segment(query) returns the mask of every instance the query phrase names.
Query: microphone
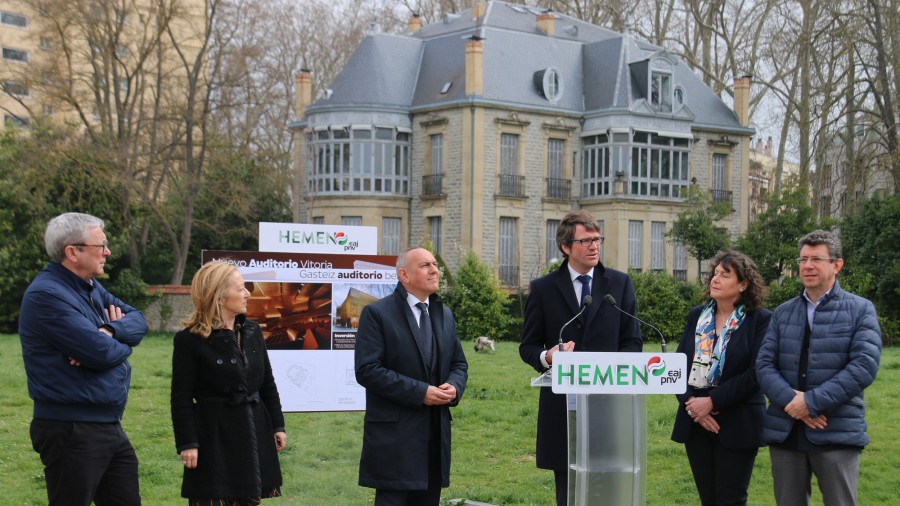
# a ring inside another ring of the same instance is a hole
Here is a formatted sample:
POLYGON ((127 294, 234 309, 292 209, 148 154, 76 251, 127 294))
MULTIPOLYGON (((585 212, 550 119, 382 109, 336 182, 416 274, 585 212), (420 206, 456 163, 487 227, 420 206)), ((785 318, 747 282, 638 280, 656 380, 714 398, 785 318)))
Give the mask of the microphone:
POLYGON ((580 317, 587 307, 591 305, 592 301, 592 295, 587 295, 583 298, 582 305, 580 310, 572 319, 567 322, 560 328, 559 335, 559 341, 558 350, 563 352, 563 339, 562 335, 565 328, 579 317, 580 317))
POLYGON ((612 306, 622 313, 648 326, 657 332, 661 341, 661 348, 663 353, 667 353, 667 344, 661 331, 655 326, 641 319, 640 318, 625 311, 618 306, 615 298, 611 294, 607 294, 603 297, 605 303, 612 306))

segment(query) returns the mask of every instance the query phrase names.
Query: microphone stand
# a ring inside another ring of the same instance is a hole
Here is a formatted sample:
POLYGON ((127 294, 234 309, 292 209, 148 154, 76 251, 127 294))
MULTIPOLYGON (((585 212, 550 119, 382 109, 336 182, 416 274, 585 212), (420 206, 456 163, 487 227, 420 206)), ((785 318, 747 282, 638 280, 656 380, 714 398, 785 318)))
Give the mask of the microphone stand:
POLYGON ((644 324, 656 331, 660 338, 662 352, 667 353, 667 344, 661 331, 655 326, 641 319, 640 318, 625 311, 618 306, 615 298, 611 294, 607 294, 603 297, 605 303, 612 306, 622 313, 634 319, 640 323, 644 324))
POLYGON ((582 306, 579 312, 571 319, 564 324, 560 329, 559 334, 559 338, 558 351, 563 351, 563 337, 562 337, 564 329, 582 315, 586 308, 591 305, 592 301, 592 295, 586 295, 583 300, 582 306))

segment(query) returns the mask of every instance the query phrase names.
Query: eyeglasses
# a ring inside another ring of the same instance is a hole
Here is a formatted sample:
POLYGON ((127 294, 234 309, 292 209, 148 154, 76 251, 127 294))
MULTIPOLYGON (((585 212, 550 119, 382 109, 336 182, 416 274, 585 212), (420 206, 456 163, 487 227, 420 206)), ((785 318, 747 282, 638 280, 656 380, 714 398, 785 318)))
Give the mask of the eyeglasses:
POLYGON ((603 236, 597 236, 597 237, 578 239, 573 239, 572 243, 580 243, 584 247, 588 247, 591 245, 596 243, 601 245, 604 243, 605 237, 603 236))
POLYGON ((72 246, 81 247, 91 247, 100 248, 101 252, 109 250, 108 246, 108 242, 104 242, 103 244, 89 244, 79 243, 71 244, 72 246))
POLYGON ((820 265, 824 262, 832 262, 835 260, 831 258, 820 257, 816 256, 811 257, 807 257, 803 256, 805 257, 800 257, 796 259, 796 260, 799 265, 803 265, 809 262, 815 265, 820 265))

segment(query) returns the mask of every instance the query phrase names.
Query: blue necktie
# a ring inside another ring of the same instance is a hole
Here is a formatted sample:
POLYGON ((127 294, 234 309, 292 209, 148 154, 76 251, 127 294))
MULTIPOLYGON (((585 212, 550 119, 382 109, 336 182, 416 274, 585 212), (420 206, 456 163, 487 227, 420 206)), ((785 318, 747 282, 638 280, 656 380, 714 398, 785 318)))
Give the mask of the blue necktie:
POLYGON ((426 363, 431 364, 433 359, 433 333, 428 310, 428 304, 420 302, 415 305, 421 310, 419 322, 421 337, 420 343, 426 363))
POLYGON ((575 278, 580 281, 582 285, 581 292, 581 298, 579 302, 582 305, 586 296, 590 295, 591 291, 591 287, 590 284, 591 280, 591 276, 587 275, 580 275, 575 278))

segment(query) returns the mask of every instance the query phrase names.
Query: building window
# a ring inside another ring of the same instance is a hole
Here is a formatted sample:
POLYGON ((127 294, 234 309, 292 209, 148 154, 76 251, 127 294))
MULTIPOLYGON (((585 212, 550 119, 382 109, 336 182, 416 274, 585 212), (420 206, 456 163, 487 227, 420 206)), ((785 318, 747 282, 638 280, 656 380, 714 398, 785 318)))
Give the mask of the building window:
POLYGON ((442 218, 439 216, 428 218, 429 228, 429 236, 434 252, 440 255, 442 251, 442 218))
POLYGON ((658 110, 669 113, 672 109, 672 99, 671 74, 654 71, 651 73, 650 94, 650 101, 658 110))
POLYGON ((49 51, 53 49, 53 42, 51 38, 42 36, 40 39, 39 46, 42 50, 49 51))
POLYGON ((727 155, 715 153, 712 158, 711 191, 712 198, 714 203, 725 202, 731 202, 732 198, 732 192, 726 190, 726 177, 727 155))
POLYGON ((325 220, 324 216, 314 216, 313 219, 312 223, 318 225, 323 225, 325 224, 325 220))
POLYGON ((629 220, 628 225, 628 267, 638 273, 641 273, 642 263, 641 259, 642 255, 642 245, 643 223, 642 221, 629 220))
POLYGON ((22 28, 28 28, 28 18, 25 16, 3 11, 5 12, 0 12, 0 24, 22 28))
POLYGON ((382 252, 386 255, 398 255, 400 252, 401 236, 401 218, 384 217, 382 220, 382 252))
POLYGON ((683 87, 679 85, 675 87, 673 94, 674 96, 674 103, 679 106, 684 105, 685 101, 685 92, 683 87))
POLYGON ((430 136, 430 174, 424 175, 422 195, 428 196, 441 195, 442 191, 443 167, 443 134, 435 134, 430 136))
POLYGON ((2 50, 2 56, 4 60, 9 61, 13 61, 23 63, 28 63, 29 59, 29 55, 28 51, 13 48, 3 47, 2 50))
POLYGON ((53 117, 54 115, 54 108, 50 105, 46 104, 42 104, 42 115, 46 117, 53 117))
POLYGON ((21 97, 30 97, 30 89, 26 86, 20 83, 12 81, 4 81, 0 87, 5 92, 10 95, 21 97))
POLYGON ((341 226, 362 226, 363 222, 361 216, 342 216, 341 221, 341 226))
POLYGON ((546 262, 548 266, 553 260, 559 259, 561 253, 560 252, 556 240, 556 235, 560 220, 547 220, 546 225, 545 241, 546 243, 546 262))
POLYGON ((547 197, 554 199, 569 199, 571 195, 570 188, 570 182, 565 176, 564 169, 565 141, 560 139, 549 139, 547 153, 547 197))
POLYGON ((129 49, 126 45, 122 44, 116 44, 115 49, 115 55, 119 60, 123 60, 127 58, 129 54, 129 49))
POLYGON ((499 276, 501 284, 505 286, 518 286, 519 273, 518 258, 517 219, 509 217, 501 217, 499 225, 499 276))
POLYGON ((614 181, 621 180, 626 182, 625 190, 629 195, 661 198, 685 198, 688 182, 690 143, 689 139, 667 137, 648 132, 635 131, 593 135, 583 138, 582 161, 582 197, 608 196, 613 194, 614 181))
POLYGON ((21 117, 9 114, 4 114, 4 125, 8 128, 29 128, 29 122, 27 118, 21 118, 21 117))
POLYGON ((334 127, 315 131, 310 144, 312 153, 309 182, 310 194, 388 194, 408 196, 410 167, 409 133, 392 128, 380 127, 362 128, 334 127))
POLYGON ((611 159, 611 148, 609 142, 609 136, 604 134, 583 137, 582 188, 582 197, 612 195, 612 187, 613 177, 611 159))
POLYGON ((630 195, 668 198, 686 198, 689 179, 689 160, 690 144, 688 139, 667 137, 648 132, 635 131, 632 138, 631 161, 631 169, 629 175, 629 191, 630 195))
POLYGON ((560 74, 558 70, 552 67, 535 72, 534 77, 534 81, 539 93, 550 102, 557 102, 563 93, 563 82, 560 74))
POLYGON ((662 272, 665 268, 664 236, 665 232, 665 222, 651 222, 651 263, 650 267, 653 272, 662 272))
POLYGON ((683 281, 687 280, 686 260, 687 258, 686 249, 684 243, 677 241, 674 243, 673 254, 673 276, 676 280, 683 281))
POLYGON ((518 175, 518 162, 519 136, 515 134, 501 133, 499 195, 508 196, 524 196, 524 177, 518 175))

